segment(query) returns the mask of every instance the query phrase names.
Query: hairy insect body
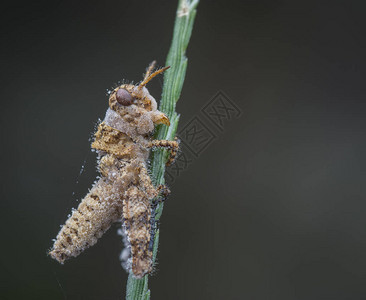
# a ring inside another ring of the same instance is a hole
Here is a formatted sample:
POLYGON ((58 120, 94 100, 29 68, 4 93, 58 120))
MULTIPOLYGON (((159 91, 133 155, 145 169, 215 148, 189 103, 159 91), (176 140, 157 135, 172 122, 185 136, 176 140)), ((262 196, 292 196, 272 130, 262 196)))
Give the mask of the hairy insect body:
POLYGON ((161 69, 151 74, 153 64, 148 69, 143 82, 138 86, 125 84, 120 86, 113 91, 109 98, 109 107, 104 120, 98 127, 92 146, 98 153, 99 157, 98 169, 101 176, 60 230, 50 254, 55 259, 62 263, 68 258, 77 256, 83 251, 94 244, 114 222, 122 221, 124 232, 130 251, 129 260, 126 265, 136 278, 140 278, 152 271, 152 263, 153 221, 151 200, 158 196, 161 187, 155 188, 148 173, 147 161, 151 147, 163 147, 171 151, 171 157, 168 163, 174 159, 179 145, 176 141, 159 141, 151 139, 155 124, 164 124, 169 125, 169 120, 164 114, 157 110, 157 105, 155 100, 144 86, 149 80, 166 69, 161 69))
POLYGON ((122 205, 117 205, 122 202, 113 193, 113 186, 103 178, 96 182, 93 187, 80 204, 78 208, 72 212, 70 217, 62 228, 58 235, 54 244, 53 249, 50 253, 52 257, 62 263, 68 258, 79 255, 83 251, 96 243, 98 239, 108 230, 112 223, 118 221, 122 205))

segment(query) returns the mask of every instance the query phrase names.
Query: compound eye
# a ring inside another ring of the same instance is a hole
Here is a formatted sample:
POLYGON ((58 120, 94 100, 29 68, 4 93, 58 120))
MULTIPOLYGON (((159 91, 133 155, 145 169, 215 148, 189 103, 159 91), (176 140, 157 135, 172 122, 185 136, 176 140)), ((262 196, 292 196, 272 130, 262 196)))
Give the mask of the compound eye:
POLYGON ((133 98, 131 94, 126 90, 122 88, 120 88, 116 93, 116 98, 118 103, 124 106, 128 106, 132 104, 133 100, 133 98))

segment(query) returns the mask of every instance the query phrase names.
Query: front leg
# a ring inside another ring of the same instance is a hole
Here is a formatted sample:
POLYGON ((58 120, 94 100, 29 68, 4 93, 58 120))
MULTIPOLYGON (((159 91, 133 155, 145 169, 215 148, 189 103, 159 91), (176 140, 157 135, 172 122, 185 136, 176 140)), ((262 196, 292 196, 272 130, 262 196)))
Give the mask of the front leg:
POLYGON ((166 140, 154 140, 149 143, 149 147, 153 148, 154 147, 164 148, 168 150, 170 150, 170 156, 166 164, 166 166, 168 166, 172 164, 174 162, 178 152, 179 148, 179 142, 177 138, 176 137, 174 141, 166 140))

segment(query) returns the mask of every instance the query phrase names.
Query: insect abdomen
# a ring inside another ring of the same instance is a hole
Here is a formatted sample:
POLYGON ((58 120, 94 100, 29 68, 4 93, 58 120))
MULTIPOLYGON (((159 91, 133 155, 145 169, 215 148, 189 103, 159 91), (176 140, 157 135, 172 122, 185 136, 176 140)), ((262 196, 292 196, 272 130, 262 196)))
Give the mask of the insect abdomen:
POLYGON ((87 248, 95 244, 100 237, 108 230, 112 223, 116 221, 121 212, 118 212, 118 208, 115 201, 109 201, 107 200, 112 194, 106 195, 107 191, 111 192, 112 188, 104 179, 100 179, 82 201, 76 210, 73 211, 72 214, 61 229, 57 236, 53 247, 49 254, 53 258, 62 263, 68 258, 77 256, 87 248))

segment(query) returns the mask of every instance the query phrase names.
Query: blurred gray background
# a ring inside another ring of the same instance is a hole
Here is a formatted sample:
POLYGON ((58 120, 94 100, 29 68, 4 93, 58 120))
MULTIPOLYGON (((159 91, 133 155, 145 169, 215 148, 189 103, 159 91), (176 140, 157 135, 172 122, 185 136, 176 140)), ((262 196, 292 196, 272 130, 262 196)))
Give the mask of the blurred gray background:
MULTIPOLYGON (((197 158, 176 177, 161 220, 161 236, 156 273, 149 281, 153 299, 366 299, 366 238, 365 81, 365 21, 363 1, 273 1, 202 1, 199 5, 195 26, 187 54, 189 61, 186 80, 177 109, 181 116, 180 129, 196 116, 216 137, 197 158), (241 109, 241 116, 226 120, 222 132, 200 111, 220 90, 241 109)), ((118 258, 122 245, 116 225, 91 249, 62 266, 45 256, 60 227, 95 179, 95 154, 90 152, 90 139, 98 118, 103 118, 107 105, 106 90, 123 79, 139 81, 148 63, 155 59, 161 67, 169 50, 177 1, 99 1, 77 2, 63 1, 9 2, 1 7, 1 92, 2 180, 1 213, 1 299, 120 299, 124 298, 127 275, 120 266, 118 258)), ((149 84, 150 92, 159 100, 163 76, 149 84)))

